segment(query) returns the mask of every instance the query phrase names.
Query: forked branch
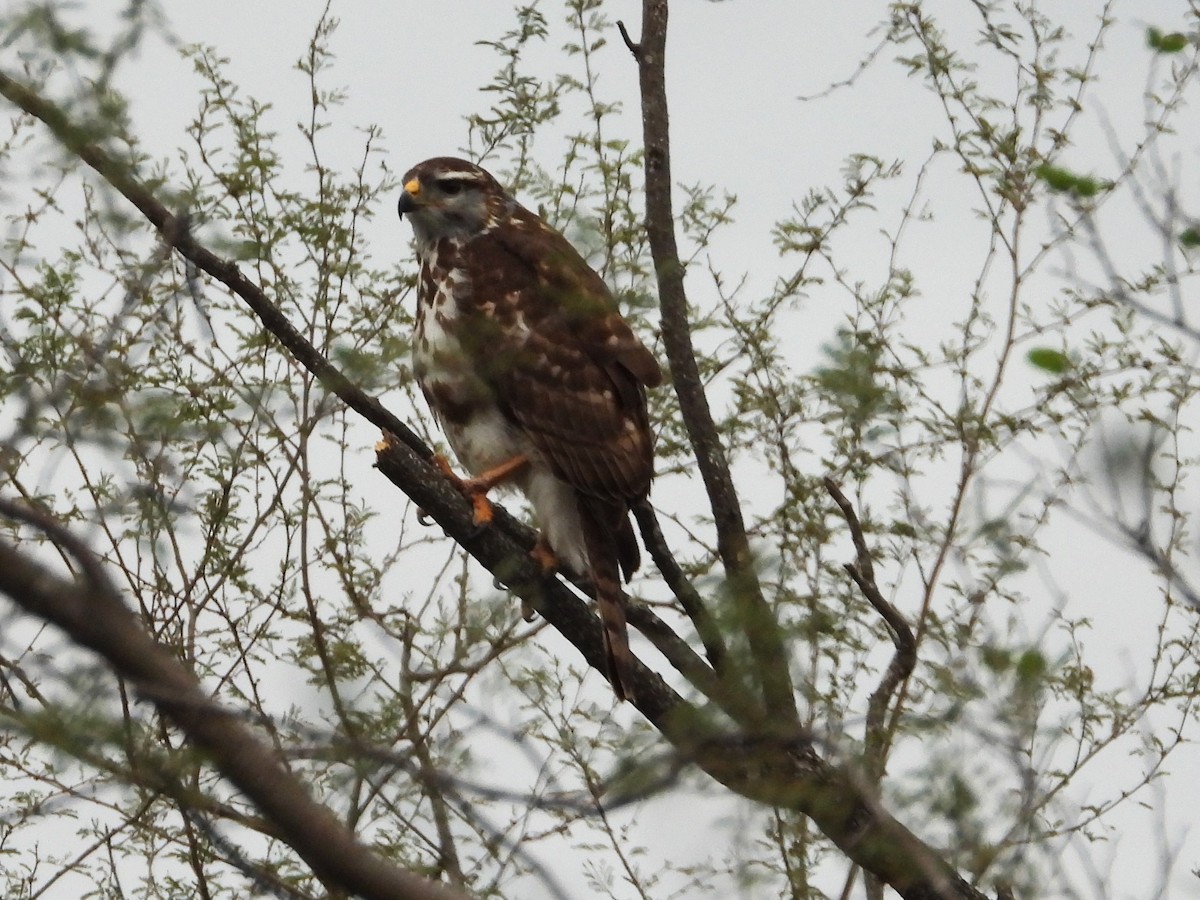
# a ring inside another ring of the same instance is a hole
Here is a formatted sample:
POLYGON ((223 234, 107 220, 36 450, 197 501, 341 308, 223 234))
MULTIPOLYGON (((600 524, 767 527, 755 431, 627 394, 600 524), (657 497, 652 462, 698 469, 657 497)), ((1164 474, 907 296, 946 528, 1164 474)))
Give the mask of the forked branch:
POLYGON ((196 679, 164 646, 153 640, 129 608, 95 556, 55 519, 33 508, 0 498, 0 515, 26 523, 42 532, 74 561, 82 576, 74 580, 65 579, 26 557, 7 541, 0 541, 0 590, 30 613, 58 626, 76 642, 100 654, 118 674, 126 678, 199 748, 207 753, 221 773, 260 808, 287 841, 322 880, 362 896, 382 900, 465 900, 461 893, 404 870, 369 850, 326 808, 313 800, 303 784, 279 763, 277 756, 236 714, 215 704, 200 688, 196 679))
POLYGON ((883 597, 876 583, 872 557, 866 541, 862 526, 852 505, 840 488, 831 478, 825 477, 824 486, 839 508, 847 523, 856 552, 856 562, 844 564, 845 569, 867 600, 887 624, 895 647, 895 653, 883 677, 869 699, 865 731, 866 764, 872 780, 876 783, 882 778, 887 749, 885 719, 887 709, 899 686, 912 673, 916 660, 916 641, 910 626, 901 613, 883 597))

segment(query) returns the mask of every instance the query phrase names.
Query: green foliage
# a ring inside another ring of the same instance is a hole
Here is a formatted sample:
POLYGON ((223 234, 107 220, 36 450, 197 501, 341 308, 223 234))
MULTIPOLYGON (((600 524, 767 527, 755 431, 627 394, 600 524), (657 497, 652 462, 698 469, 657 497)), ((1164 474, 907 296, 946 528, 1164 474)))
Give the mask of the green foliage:
POLYGON ((1190 42, 1187 35, 1179 32, 1164 33, 1158 28, 1152 26, 1147 28, 1146 35, 1147 45, 1153 50, 1161 54, 1173 54, 1180 53, 1188 47, 1190 42))
POLYGON ((1102 190, 1103 184, 1092 176, 1081 176, 1063 168, 1044 163, 1035 169, 1036 174, 1051 190, 1061 193, 1068 193, 1080 198, 1093 198, 1102 190))
POLYGON ((493 96, 492 105, 486 113, 475 113, 468 117, 471 156, 483 161, 498 152, 515 152, 522 163, 526 162, 532 140, 538 127, 554 120, 559 115, 558 88, 524 71, 524 55, 531 45, 545 40, 549 33, 545 15, 534 5, 518 7, 514 12, 516 20, 514 28, 495 40, 480 41, 479 44, 495 50, 503 62, 489 83, 480 89, 493 96))
POLYGON ((1051 348, 1041 347, 1036 347, 1029 350, 1027 354, 1027 361, 1035 367, 1052 374, 1062 374, 1070 368, 1071 364, 1070 358, 1066 354, 1051 348))
POLYGON ((823 398, 830 403, 841 421, 861 434, 868 423, 897 409, 897 399, 879 380, 885 348, 877 336, 864 332, 853 333, 843 332, 838 335, 838 343, 825 348, 830 364, 817 370, 816 384, 823 398))

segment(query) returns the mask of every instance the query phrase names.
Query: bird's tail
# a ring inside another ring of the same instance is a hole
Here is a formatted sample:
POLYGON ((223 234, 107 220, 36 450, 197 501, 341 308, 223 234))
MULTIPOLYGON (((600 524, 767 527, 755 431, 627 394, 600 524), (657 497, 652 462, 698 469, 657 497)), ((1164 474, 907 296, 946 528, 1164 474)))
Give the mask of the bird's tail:
MULTIPOLYGON (((600 510, 585 508, 582 518, 591 580, 595 590, 597 606, 602 625, 607 674, 618 700, 630 700, 633 696, 633 658, 629 643, 620 576, 619 551, 617 540, 619 523, 606 521, 615 515, 596 515, 600 510)), ((619 512, 624 522, 628 514, 622 510, 604 510, 611 513, 619 512)))

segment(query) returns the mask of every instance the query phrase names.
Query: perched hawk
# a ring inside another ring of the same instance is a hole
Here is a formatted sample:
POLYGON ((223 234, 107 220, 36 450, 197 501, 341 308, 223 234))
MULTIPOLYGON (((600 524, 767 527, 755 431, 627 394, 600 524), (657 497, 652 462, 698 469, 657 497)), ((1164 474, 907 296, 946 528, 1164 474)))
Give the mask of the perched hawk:
POLYGON ((607 286, 564 237, 518 203, 482 168, 458 158, 433 158, 406 172, 398 210, 412 222, 420 267, 413 370, 459 461, 475 477, 457 482, 474 500, 477 522, 490 519, 485 491, 505 481, 516 485, 530 501, 540 525, 539 558, 547 568, 557 559, 593 583, 603 624, 609 678, 619 699, 629 696, 631 664, 620 577, 628 579, 639 564, 639 550, 629 515, 630 505, 648 494, 652 473, 652 436, 648 423, 645 390, 662 382, 660 367, 620 316, 607 286))

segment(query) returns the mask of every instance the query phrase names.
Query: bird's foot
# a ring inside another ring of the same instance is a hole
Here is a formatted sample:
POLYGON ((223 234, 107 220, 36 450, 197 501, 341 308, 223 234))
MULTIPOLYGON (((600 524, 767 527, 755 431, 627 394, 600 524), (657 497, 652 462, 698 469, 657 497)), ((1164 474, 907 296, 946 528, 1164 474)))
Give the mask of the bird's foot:
POLYGON ((559 561, 543 534, 539 532, 536 542, 530 553, 531 558, 537 563, 544 575, 551 575, 559 569, 559 561))
MULTIPOLYGON (((537 538, 534 545, 529 554, 532 560, 538 564, 539 568, 544 576, 551 576, 559 569, 559 561, 542 532, 538 532, 537 538)), ((537 616, 536 611, 528 600, 522 599, 521 604, 521 614, 524 622, 532 622, 537 616)))
POLYGON ((489 525, 494 519, 494 506, 486 495, 491 489, 509 480, 529 464, 528 458, 523 455, 518 455, 474 477, 463 479, 455 472, 446 458, 439 454, 435 454, 431 461, 448 480, 471 501, 473 509, 473 523, 477 526, 489 525))
POLYGON ((464 485, 464 490, 473 507, 472 520, 475 526, 482 527, 491 523, 494 518, 494 506, 486 495, 486 490, 471 490, 471 485, 464 485))
POLYGON ((484 482, 482 478, 463 478, 456 473, 447 459, 442 454, 435 454, 432 458, 431 462, 455 488, 465 495, 473 506, 472 521, 477 526, 483 526, 491 523, 494 518, 494 509, 486 494, 491 486, 484 482))

